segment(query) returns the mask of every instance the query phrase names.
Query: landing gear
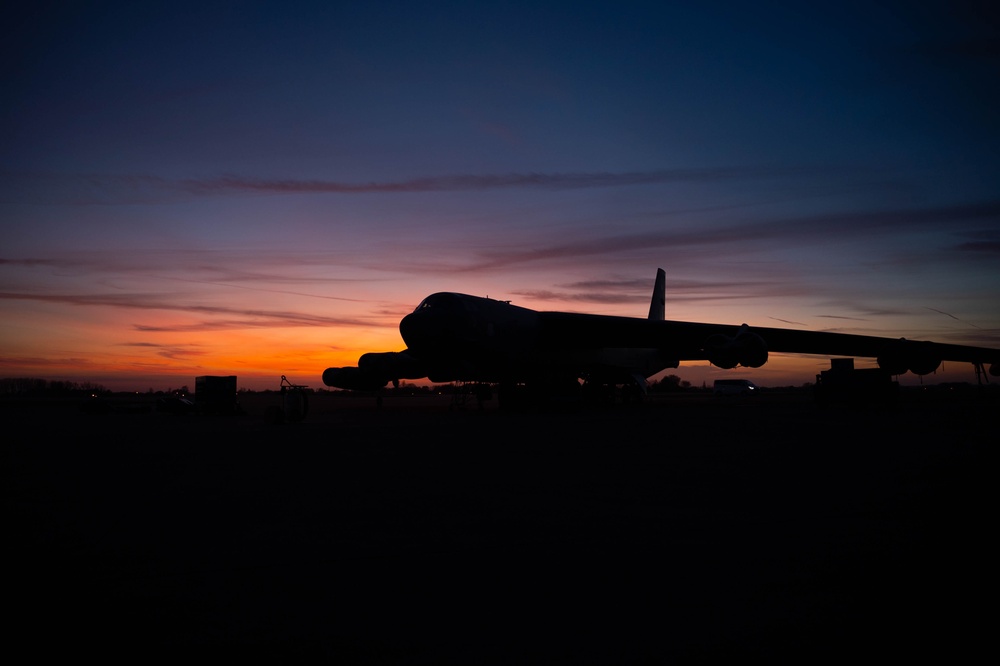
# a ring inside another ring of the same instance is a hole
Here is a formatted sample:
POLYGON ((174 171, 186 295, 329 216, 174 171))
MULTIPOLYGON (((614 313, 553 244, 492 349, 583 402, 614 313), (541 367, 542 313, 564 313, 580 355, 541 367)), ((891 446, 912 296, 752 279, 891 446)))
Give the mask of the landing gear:
POLYGON ((493 395, 493 387, 490 383, 476 382, 467 382, 462 384, 452 396, 451 404, 449 406, 449 410, 464 409, 468 403, 470 398, 474 397, 479 410, 483 410, 485 401, 492 399, 493 395))

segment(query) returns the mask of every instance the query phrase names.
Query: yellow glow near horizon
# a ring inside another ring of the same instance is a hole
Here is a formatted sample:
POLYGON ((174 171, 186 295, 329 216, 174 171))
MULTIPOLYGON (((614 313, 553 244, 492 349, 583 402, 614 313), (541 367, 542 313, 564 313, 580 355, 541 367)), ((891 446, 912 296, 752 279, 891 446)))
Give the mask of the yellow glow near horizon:
MULTIPOLYGON (((398 319, 410 308, 396 305, 392 314, 382 315, 369 326, 304 325, 255 327, 231 323, 219 315, 193 316, 185 312, 145 310, 137 317, 134 311, 106 307, 88 308, 77 305, 70 320, 55 305, 35 304, 28 315, 22 313, 16 326, 7 326, 2 333, 5 352, 0 361, 0 376, 25 377, 92 383, 117 391, 163 390, 192 384, 199 375, 237 375, 240 388, 263 390, 277 388, 283 374, 293 382, 323 389, 321 374, 328 367, 354 366, 364 352, 399 351, 406 347, 398 332, 398 319)), ((698 387, 720 377, 746 377, 763 386, 797 386, 814 381, 817 374, 831 365, 828 358, 773 354, 763 368, 722 370, 705 363, 687 363, 659 375, 676 375, 698 387)), ((946 364, 935 373, 922 378, 907 374, 899 379, 904 386, 949 381, 975 381, 974 370, 966 364, 946 364)), ((551 301, 538 304, 521 298, 524 307, 600 312, 601 308, 574 307, 575 303, 551 301)), ((640 316, 644 306, 633 304, 610 308, 622 316, 640 316)), ((371 305, 363 303, 352 316, 362 321, 371 305)), ((695 320, 711 319, 710 312, 694 307, 695 320)), ((874 367, 874 359, 856 359, 856 367, 874 367)), ((279 300, 269 305, 276 310, 289 305, 279 300)), ((251 304, 264 308, 267 298, 251 304)), ((725 319, 725 308, 718 319, 725 319)))

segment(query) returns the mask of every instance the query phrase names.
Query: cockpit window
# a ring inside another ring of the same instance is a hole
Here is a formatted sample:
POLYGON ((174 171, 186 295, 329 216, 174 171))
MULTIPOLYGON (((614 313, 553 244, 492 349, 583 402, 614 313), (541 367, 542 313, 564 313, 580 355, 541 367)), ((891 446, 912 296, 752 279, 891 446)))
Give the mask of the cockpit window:
POLYGON ((442 311, 448 311, 463 310, 461 299, 455 294, 449 293, 437 293, 427 297, 416 307, 415 312, 431 308, 442 311))

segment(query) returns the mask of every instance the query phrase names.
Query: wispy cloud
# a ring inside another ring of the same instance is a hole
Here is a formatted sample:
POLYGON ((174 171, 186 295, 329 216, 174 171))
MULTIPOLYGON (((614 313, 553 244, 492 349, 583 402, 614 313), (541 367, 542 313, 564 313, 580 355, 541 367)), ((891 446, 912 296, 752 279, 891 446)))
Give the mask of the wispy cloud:
POLYGON ((968 242, 962 243, 957 246, 958 250, 963 251, 990 254, 1000 254, 1000 241, 972 241, 968 242))
POLYGON ((478 191, 528 188, 554 190, 588 189, 671 183, 704 183, 781 178, 799 179, 820 175, 845 174, 856 175, 857 169, 797 165, 788 167, 760 166, 729 166, 694 169, 665 169, 615 172, 518 172, 502 174, 463 174, 439 175, 400 180, 356 182, 316 179, 274 179, 229 175, 205 178, 171 179, 149 175, 18 173, 8 171, 0 173, 0 202, 18 202, 102 204, 168 201, 179 196, 200 196, 246 194, 347 194, 445 192, 478 191))
POLYGON ((338 326, 369 327, 382 324, 373 320, 342 317, 329 317, 300 312, 257 309, 242 309, 214 306, 174 303, 160 294, 46 294, 8 292, 0 292, 0 300, 33 301, 81 306, 102 306, 126 309, 175 311, 201 315, 232 315, 236 318, 175 327, 150 326, 138 324, 134 328, 141 331, 219 330, 228 328, 310 326, 338 326))
MULTIPOLYGON (((667 282, 667 301, 672 304, 735 301, 778 299, 800 296, 816 297, 822 294, 823 288, 794 281, 784 281, 776 278, 769 280, 749 279, 740 281, 686 280, 667 282)), ((651 277, 645 280, 629 280, 585 281, 560 285, 560 290, 518 290, 510 293, 536 302, 574 302, 604 304, 635 303, 649 303, 653 282, 651 277)))
POLYGON ((776 321, 778 321, 785 324, 803 326, 807 326, 807 324, 800 322, 785 319, 781 319, 776 317, 769 317, 767 318, 776 321))
POLYGON ((859 317, 855 317, 839 315, 828 315, 822 314, 817 316, 818 318, 829 319, 845 320, 850 321, 868 321, 868 318, 859 317))
POLYGON ((131 342, 129 343, 123 343, 119 346, 131 347, 135 347, 154 350, 157 355, 170 360, 186 360, 207 355, 207 352, 199 349, 192 345, 167 345, 144 342, 131 342))
POLYGON ((980 328, 980 327, 970 322, 967 322, 951 314, 938 309, 933 308, 925 306, 925 309, 941 314, 954 320, 973 327, 976 328, 980 328))
POLYGON ((194 193, 205 193, 243 191, 262 193, 390 193, 450 191, 473 191, 520 188, 565 189, 600 188, 678 182, 708 182, 811 175, 815 173, 816 168, 742 167, 718 167, 701 169, 668 169, 641 171, 613 172, 542 173, 536 172, 480 175, 474 174, 443 175, 395 181, 355 183, 320 180, 280 180, 254 179, 231 176, 209 179, 177 181, 177 185, 194 193))
POLYGON ((962 223, 1000 223, 1000 200, 974 204, 938 207, 799 216, 744 221, 711 227, 671 229, 656 232, 602 235, 577 241, 524 249, 487 250, 480 253, 480 260, 473 264, 475 268, 495 268, 529 262, 603 255, 613 253, 656 248, 682 248, 701 245, 763 243, 779 241, 785 244, 797 242, 816 242, 830 239, 861 238, 884 234, 947 226, 962 223))

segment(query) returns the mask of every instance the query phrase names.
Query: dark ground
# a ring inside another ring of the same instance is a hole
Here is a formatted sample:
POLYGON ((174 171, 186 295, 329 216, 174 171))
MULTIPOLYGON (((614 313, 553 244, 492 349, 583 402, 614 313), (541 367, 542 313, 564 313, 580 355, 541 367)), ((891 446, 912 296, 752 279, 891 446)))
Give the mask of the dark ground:
POLYGON ((998 403, 995 397, 911 394, 897 408, 817 407, 808 397, 768 395, 749 401, 669 396, 635 406, 526 413, 449 409, 447 399, 389 398, 379 412, 372 403, 314 395, 303 422, 278 424, 267 413, 280 399, 273 393, 246 399, 240 416, 175 415, 157 412, 85 414, 73 406, 4 404, 3 483, 6 564, 4 644, 35 662, 61 653, 130 663, 155 656, 384 664, 685 663, 763 656, 771 662, 969 658, 993 647, 993 466, 998 403))

